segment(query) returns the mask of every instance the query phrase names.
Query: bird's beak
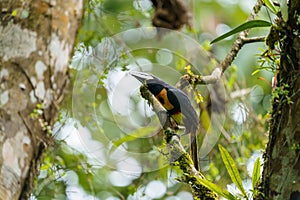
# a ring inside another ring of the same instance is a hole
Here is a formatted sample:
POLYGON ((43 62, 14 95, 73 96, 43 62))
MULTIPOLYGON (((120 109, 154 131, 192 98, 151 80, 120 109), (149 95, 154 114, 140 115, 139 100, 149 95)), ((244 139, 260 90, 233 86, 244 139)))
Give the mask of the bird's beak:
POLYGON ((142 83, 144 84, 145 82, 146 81, 154 78, 150 75, 146 73, 134 71, 132 71, 128 73, 130 74, 130 75, 134 77, 142 83))

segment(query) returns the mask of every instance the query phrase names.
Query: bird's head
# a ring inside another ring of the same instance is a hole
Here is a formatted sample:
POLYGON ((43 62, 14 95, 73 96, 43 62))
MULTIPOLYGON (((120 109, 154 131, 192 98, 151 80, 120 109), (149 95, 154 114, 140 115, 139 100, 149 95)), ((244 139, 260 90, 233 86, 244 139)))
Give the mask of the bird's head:
POLYGON ((162 89, 166 87, 164 82, 156 77, 150 74, 145 73, 141 72, 133 71, 129 73, 131 75, 141 82, 142 84, 146 85, 146 86, 151 93, 155 96, 160 93, 162 89))

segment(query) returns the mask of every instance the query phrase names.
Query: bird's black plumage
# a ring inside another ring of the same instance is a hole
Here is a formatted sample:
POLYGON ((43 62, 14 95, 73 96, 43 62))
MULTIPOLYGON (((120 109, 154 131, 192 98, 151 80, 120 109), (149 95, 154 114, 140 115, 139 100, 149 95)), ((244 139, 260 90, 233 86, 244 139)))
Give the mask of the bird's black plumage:
MULTIPOLYGON (((174 120, 178 124, 182 124, 185 128, 185 134, 191 133, 191 148, 197 148, 196 144, 193 146, 192 144, 197 142, 196 136, 199 124, 199 120, 198 116, 189 99, 185 93, 178 89, 168 84, 162 80, 157 77, 153 75, 141 72, 130 72, 130 74, 144 84, 148 89, 156 98, 167 111, 168 113, 174 120)), ((198 163, 197 150, 193 149, 192 152, 192 157, 196 157, 194 161, 195 162, 195 166, 198 170, 198 163)))
POLYGON ((141 72, 131 72, 130 74, 136 78, 141 82, 146 85, 148 89, 160 102, 166 109, 171 116, 175 114, 182 113, 183 117, 182 118, 182 123, 175 119, 176 123, 184 125, 186 129, 186 133, 194 132, 197 130, 199 122, 198 123, 198 118, 197 114, 190 101, 186 94, 180 90, 168 84, 162 80, 157 77, 153 75, 141 72), (166 97, 165 99, 161 91, 165 90, 166 97), (172 105, 168 105, 169 102, 172 105), (168 102, 167 104, 166 99, 168 102))

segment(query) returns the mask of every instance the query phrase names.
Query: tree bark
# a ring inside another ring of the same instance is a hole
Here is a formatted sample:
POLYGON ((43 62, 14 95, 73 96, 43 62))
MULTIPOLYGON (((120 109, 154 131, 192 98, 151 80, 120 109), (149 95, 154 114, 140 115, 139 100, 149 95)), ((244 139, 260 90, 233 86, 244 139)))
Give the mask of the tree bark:
POLYGON ((288 7, 288 19, 286 23, 284 22, 280 23, 279 28, 281 48, 281 59, 277 77, 277 84, 274 91, 273 108, 270 124, 269 139, 265 154, 265 160, 261 187, 260 191, 261 193, 259 199, 288 199, 293 200, 300 199, 300 20, 300 0, 290 0, 288 7))
POLYGON ((15 0, 13 1, 1 0, 0 5, 0 13, 1 17, 0 26, 0 199, 4 200, 23 199, 28 199, 33 187, 33 181, 37 174, 42 155, 51 140, 51 128, 58 110, 58 106, 62 99, 65 87, 69 79, 67 73, 67 66, 73 47, 77 31, 81 21, 83 5, 83 0, 15 0))

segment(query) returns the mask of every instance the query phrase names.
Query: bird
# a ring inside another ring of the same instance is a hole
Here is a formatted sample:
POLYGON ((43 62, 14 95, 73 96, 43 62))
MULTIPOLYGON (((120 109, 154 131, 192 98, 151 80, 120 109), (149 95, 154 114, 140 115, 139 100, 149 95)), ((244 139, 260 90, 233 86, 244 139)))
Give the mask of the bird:
POLYGON ((175 121, 177 125, 183 125, 185 128, 185 134, 190 134, 191 156, 194 163, 195 169, 199 170, 198 154, 197 141, 197 135, 199 124, 199 118, 196 112, 189 99, 185 93, 179 89, 172 86, 167 83, 154 75, 143 72, 131 71, 129 74, 134 77, 147 87, 147 88, 155 97, 166 110, 169 116, 175 121))

